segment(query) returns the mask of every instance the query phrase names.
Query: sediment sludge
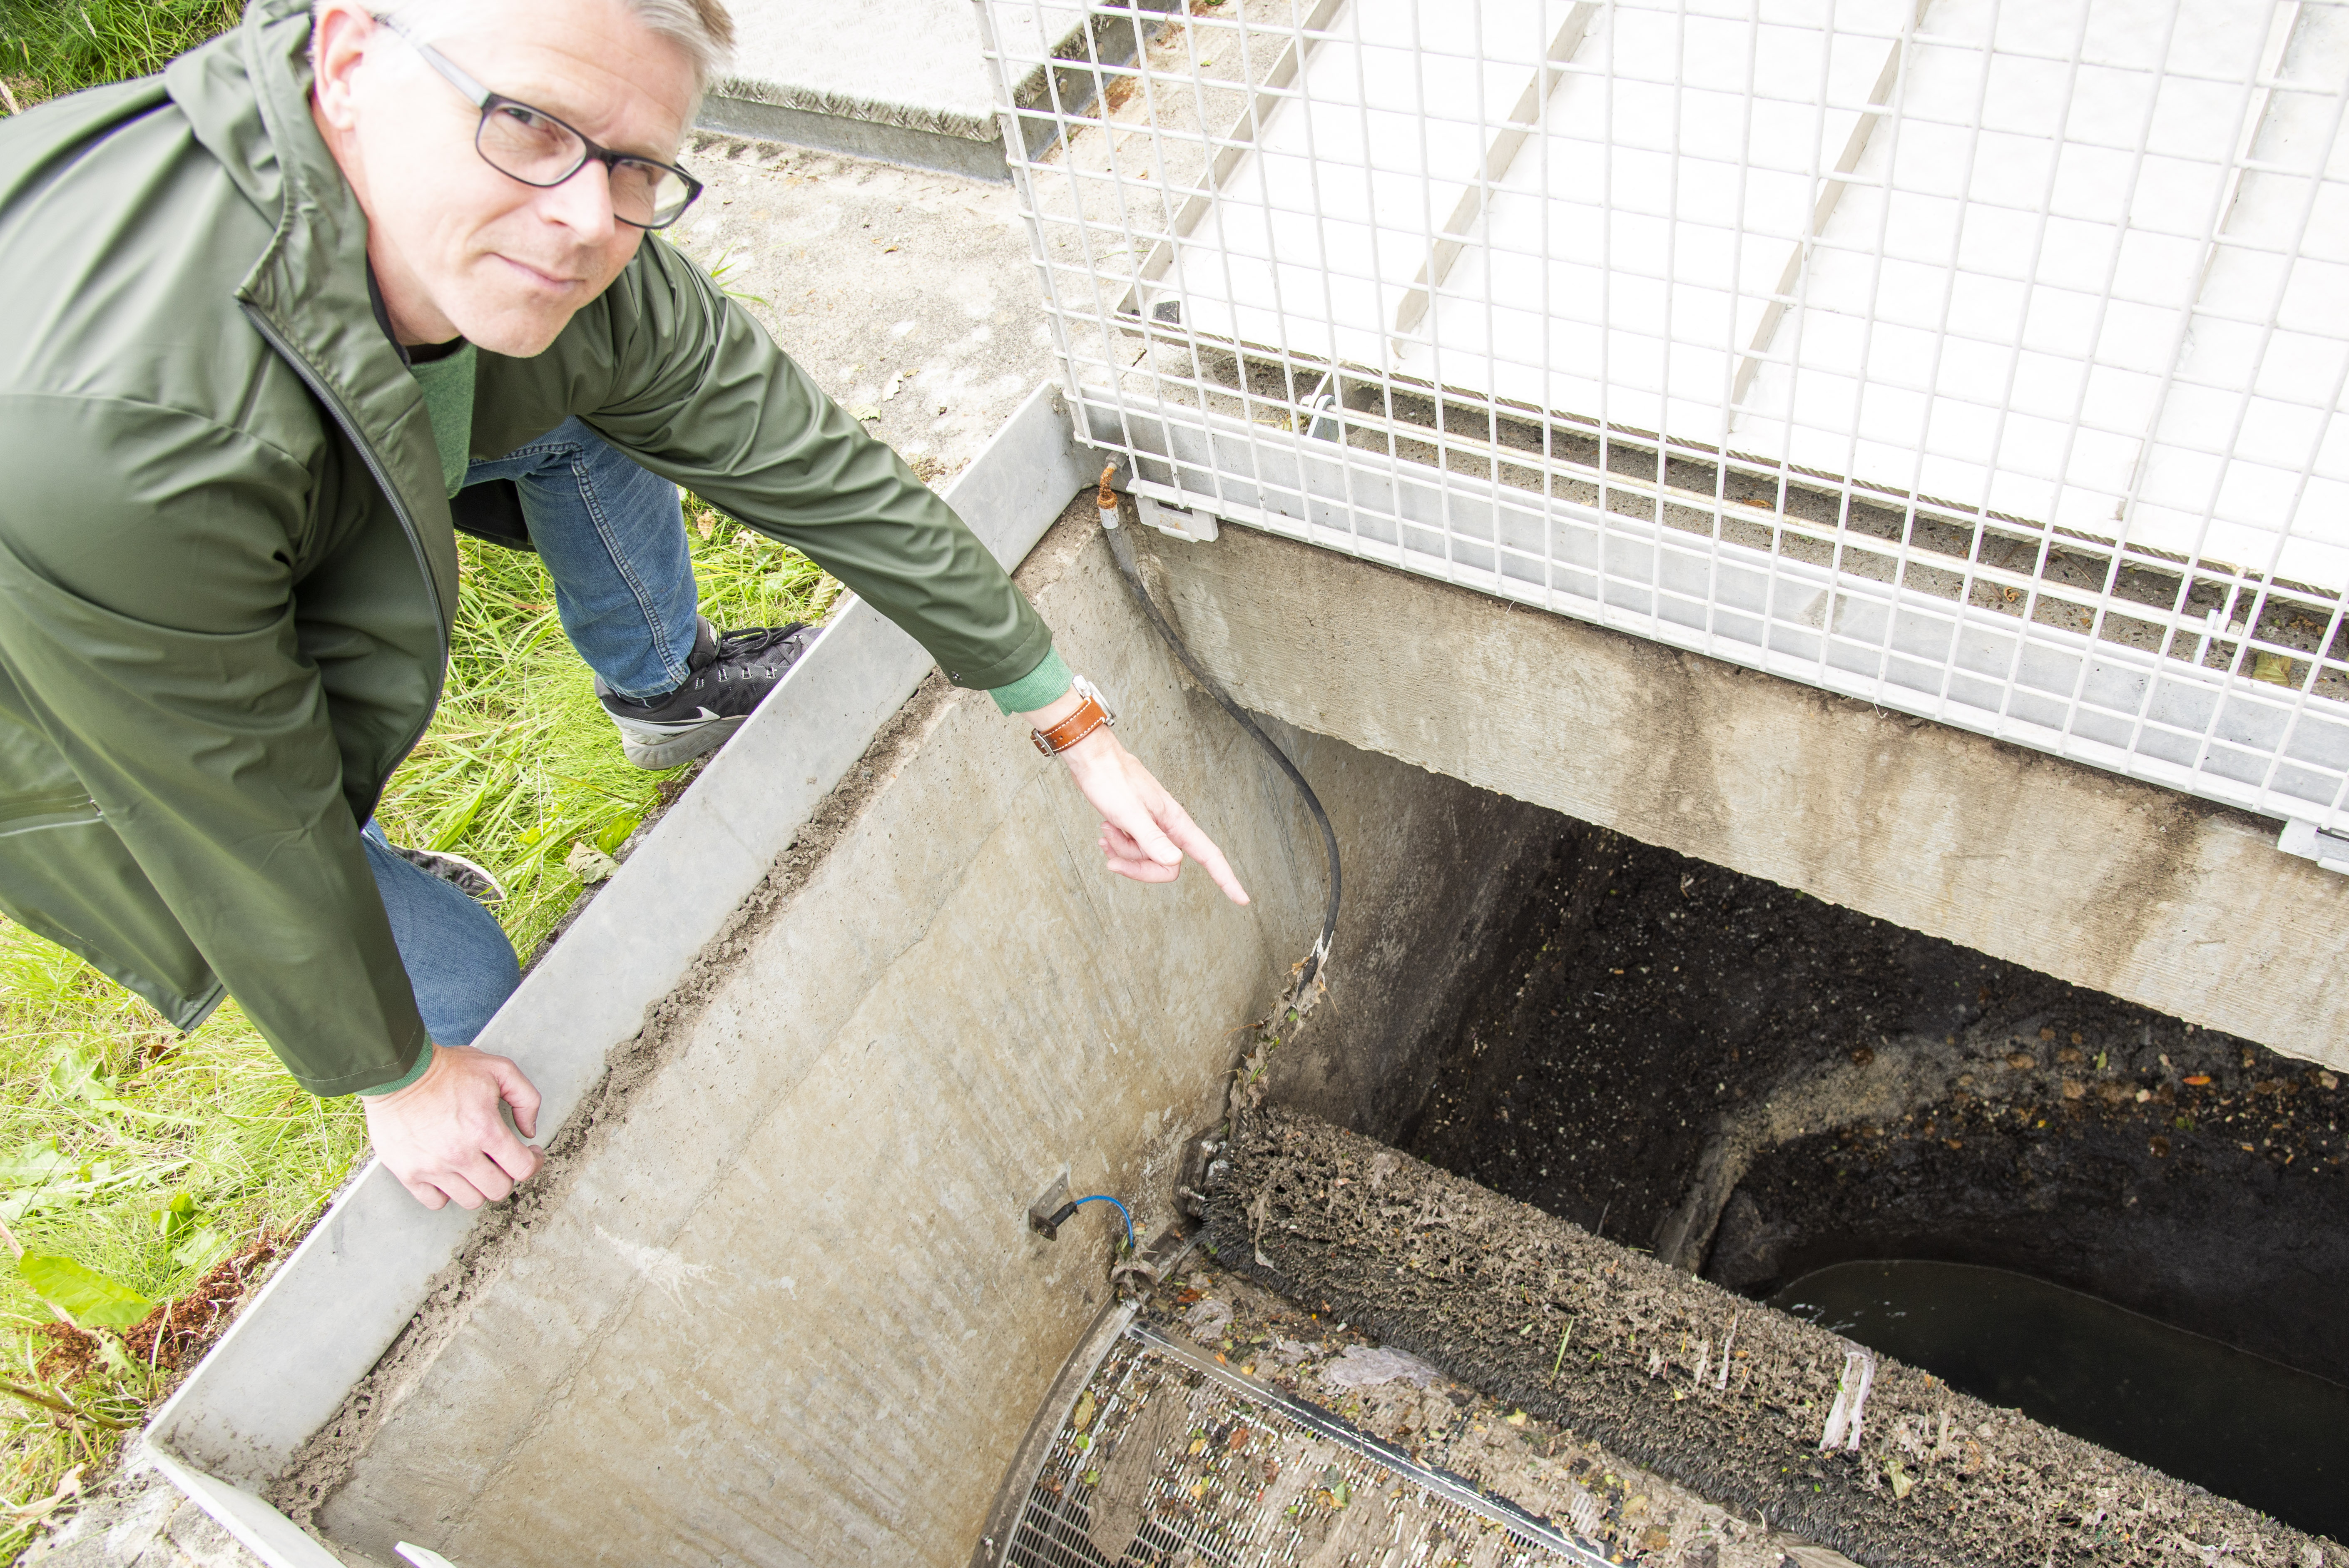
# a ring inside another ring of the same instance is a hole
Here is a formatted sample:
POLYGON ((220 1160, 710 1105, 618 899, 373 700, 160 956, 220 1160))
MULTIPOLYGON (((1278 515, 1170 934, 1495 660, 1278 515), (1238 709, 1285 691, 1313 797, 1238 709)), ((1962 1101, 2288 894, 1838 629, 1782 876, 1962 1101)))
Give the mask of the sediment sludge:
MULTIPOLYGON (((1200 1148, 1203 1273, 1143 1304, 1143 1318, 1197 1351, 1340 1412, 1393 1451, 1475 1471, 1476 1484, 1612 1561, 1778 1563, 1790 1542, 1820 1542, 1861 1563, 1992 1563, 2333 1561, 2343 1334, 2325 1311, 2349 1213, 2334 1073, 1566 818, 1518 823, 1517 860, 1489 877, 1521 900, 1495 918, 1431 1046, 1371 1090, 1334 1072, 1327 1019, 1311 1016, 1268 1079, 1200 1148), (1857 1334, 1801 1301, 1855 1270, 1909 1268, 1957 1311, 1978 1276, 2054 1291, 2045 1345, 1990 1336, 1972 1361, 1891 1321, 1923 1304, 1904 1297, 1857 1334), (1407 1352, 1490 1406, 1482 1420, 1410 1396, 1367 1409, 1346 1372, 1349 1338, 1407 1352), (2028 1380, 2051 1355, 2107 1378, 2094 1398, 2028 1380), (2156 1336, 2084 1348, 2064 1331, 2111 1332, 2095 1311, 2130 1319, 2156 1336), (1285 1106, 1319 1099, 1389 1142, 1285 1106), (1908 1365, 1889 1350, 1923 1343, 1943 1366, 1908 1365), (1235 1274, 1271 1293, 1251 1306, 1235 1274)), ((1171 1552, 1217 1535, 1211 1493, 1256 1474, 1237 1459, 1216 1469, 1214 1391, 1196 1382, 1189 1457, 1167 1448, 1161 1487, 1199 1495, 1133 1539, 1171 1552)), ((1226 1501, 1226 1537, 1263 1528, 1309 1553, 1340 1528, 1309 1486, 1280 1521, 1226 1501)), ((1460 1532, 1423 1520, 1392 1475, 1381 1525, 1446 1562, 1460 1532)), ((1071 1459, 1036 1517, 1092 1520, 1085 1467, 1071 1459)), ((1148 1398, 1115 1350, 1091 1387, 1148 1398)), ((1529 1529, 1510 1548, 1548 1562, 1529 1529)))

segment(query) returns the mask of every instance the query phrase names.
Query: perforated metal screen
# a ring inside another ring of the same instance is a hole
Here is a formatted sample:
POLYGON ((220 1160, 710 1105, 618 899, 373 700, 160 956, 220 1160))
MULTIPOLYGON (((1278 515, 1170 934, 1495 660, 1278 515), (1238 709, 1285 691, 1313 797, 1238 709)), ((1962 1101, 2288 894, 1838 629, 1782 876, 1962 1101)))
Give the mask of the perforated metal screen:
MULTIPOLYGON (((2349 421, 2340 410, 2349 364, 2349 5, 2324 0, 1186 0, 1136 61, 1060 60, 1042 103, 1005 113, 1030 221, 1040 282, 1084 434, 1130 461, 1143 493, 2255 810, 2349 831, 2349 421)), ((1001 41, 1039 36, 1031 0, 978 0, 1005 82, 1027 80, 1041 61, 1001 41)))
POLYGON ((1603 1551, 1357 1434, 1333 1418, 1206 1360, 1145 1327, 1130 1327, 1111 1347, 1053 1440, 1001 1554, 1009 1568, 1130 1568, 1174 1563, 1192 1568, 1331 1568, 1371 1563, 1388 1568, 1605 1568, 1603 1551))

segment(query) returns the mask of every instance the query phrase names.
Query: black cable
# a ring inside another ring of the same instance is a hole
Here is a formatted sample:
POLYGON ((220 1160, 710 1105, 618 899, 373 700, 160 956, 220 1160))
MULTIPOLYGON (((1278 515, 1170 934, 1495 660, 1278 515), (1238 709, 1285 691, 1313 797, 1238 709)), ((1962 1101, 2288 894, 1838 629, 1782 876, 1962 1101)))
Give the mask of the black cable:
MULTIPOLYGON (((1108 525, 1114 505, 1103 505, 1104 528, 1112 557, 1143 612, 1186 670, 1247 734, 1262 746, 1295 786, 1320 832, 1328 860, 1329 897, 1319 940, 1306 960, 1295 991, 1301 997, 1330 953, 1340 903, 1341 880, 1339 845, 1327 812, 1299 769, 1255 722, 1195 660, 1180 637, 1153 600, 1141 577, 1132 545, 1123 527, 1108 525)), ((1105 472, 1101 500, 1112 501, 1105 472)))

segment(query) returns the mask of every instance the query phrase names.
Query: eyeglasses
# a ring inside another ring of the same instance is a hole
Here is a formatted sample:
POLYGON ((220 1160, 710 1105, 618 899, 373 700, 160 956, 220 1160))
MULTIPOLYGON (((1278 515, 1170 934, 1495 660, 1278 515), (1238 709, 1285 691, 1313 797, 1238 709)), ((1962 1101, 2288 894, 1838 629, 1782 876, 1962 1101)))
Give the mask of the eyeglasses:
POLYGON ((673 223, 702 192, 701 184, 679 167, 602 147, 554 115, 491 91, 432 47, 411 38, 388 17, 373 19, 403 40, 482 112, 474 143, 481 157, 500 172, 535 188, 551 188, 564 183, 592 160, 605 165, 615 218, 640 229, 657 230, 673 223))

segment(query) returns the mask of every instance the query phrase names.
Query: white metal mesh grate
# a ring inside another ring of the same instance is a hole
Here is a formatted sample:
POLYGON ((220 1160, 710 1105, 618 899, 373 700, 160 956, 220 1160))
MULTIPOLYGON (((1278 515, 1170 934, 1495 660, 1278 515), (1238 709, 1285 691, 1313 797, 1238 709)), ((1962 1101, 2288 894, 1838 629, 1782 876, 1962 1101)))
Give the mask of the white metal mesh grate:
MULTIPOLYGON (((2349 420, 2340 410, 2349 359, 2349 4, 2311 0, 1140 0, 1161 26, 1140 61, 1061 60, 1040 104, 1007 113, 1032 239, 1081 433, 1130 459, 1142 493, 2268 814, 2349 827, 2349 420)), ((1000 47, 1036 0, 978 0, 1003 79, 1027 80, 1040 61, 1000 47)))
POLYGON ((1195 1355, 1147 1328, 1130 1327, 1112 1346, 1049 1450, 1002 1554, 1008 1568, 1133 1568, 1142 1564, 1183 1563, 1194 1568, 1334 1568, 1372 1561, 1398 1568, 1605 1568, 1602 1552, 1370 1440, 1329 1417, 1195 1355))

